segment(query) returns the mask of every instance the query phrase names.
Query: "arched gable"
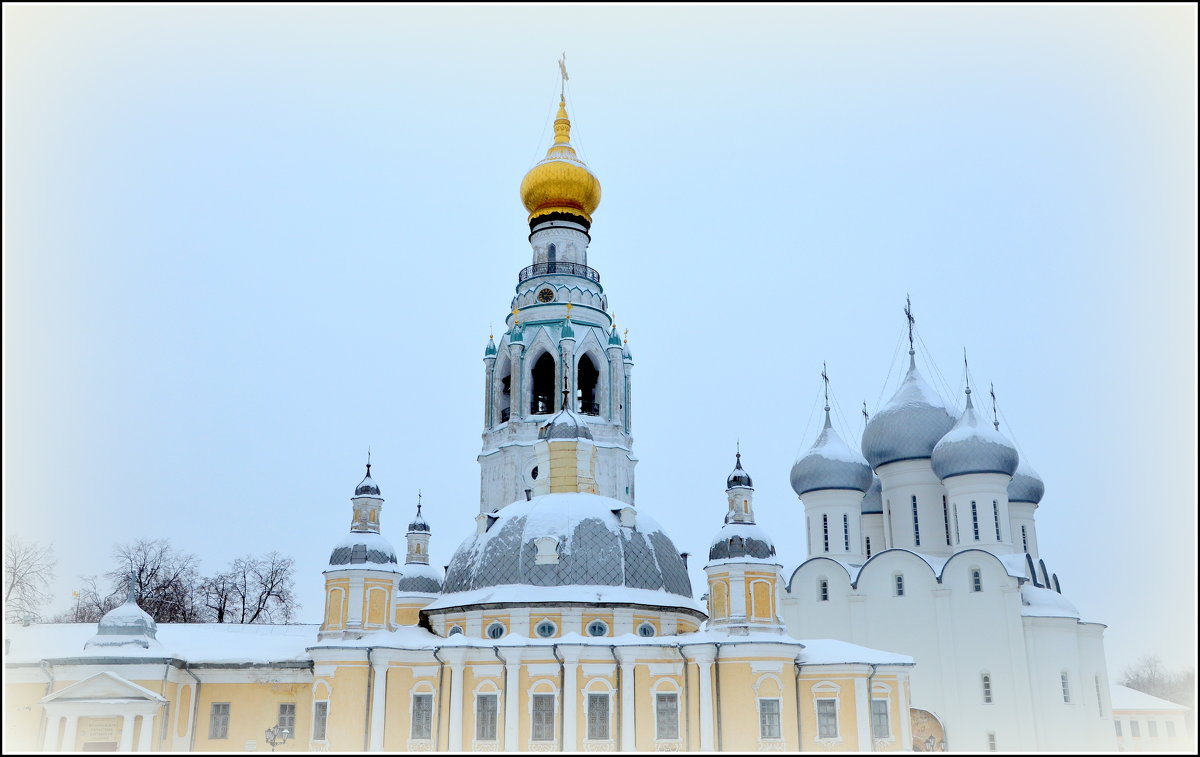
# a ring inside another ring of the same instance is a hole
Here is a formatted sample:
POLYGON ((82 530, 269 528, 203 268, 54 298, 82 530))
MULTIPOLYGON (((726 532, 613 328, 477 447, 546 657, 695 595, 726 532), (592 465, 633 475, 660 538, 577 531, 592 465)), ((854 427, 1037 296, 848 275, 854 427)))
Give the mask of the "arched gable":
POLYGON ((808 559, 797 567, 789 579, 786 588, 787 593, 792 594, 794 583, 798 588, 803 584, 795 584, 798 577, 803 581, 807 580, 807 576, 820 572, 826 577, 830 579, 830 588, 832 592, 835 585, 840 586, 843 578, 845 587, 850 589, 853 585, 852 577, 847 568, 838 561, 822 555, 808 559), (805 576, 800 576, 801 571, 805 571, 805 576))

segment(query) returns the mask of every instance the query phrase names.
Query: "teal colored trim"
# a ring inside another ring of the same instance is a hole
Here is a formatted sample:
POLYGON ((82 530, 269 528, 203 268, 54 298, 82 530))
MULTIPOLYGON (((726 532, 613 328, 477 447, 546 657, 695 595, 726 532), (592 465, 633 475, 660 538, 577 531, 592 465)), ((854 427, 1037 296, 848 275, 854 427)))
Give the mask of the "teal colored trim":
MULTIPOLYGON (((555 319, 553 320, 527 321, 522 323, 523 327, 554 325, 562 324, 567 319, 555 319)), ((573 318, 571 320, 573 326, 584 326, 603 329, 604 327, 599 324, 577 320, 573 318)))
MULTIPOLYGON (((536 308, 553 307, 563 307, 566 303, 557 301, 548 303, 534 303, 526 306, 520 309, 522 313, 536 308)), ((584 310, 588 310, 593 312, 602 314, 607 318, 607 313, 603 310, 590 305, 571 302, 573 309, 584 310)), ((511 310, 509 316, 511 319, 511 310)))
POLYGON ((594 286, 603 294, 604 290, 603 286, 599 283, 587 277, 576 274, 557 273, 553 274, 542 274, 530 277, 524 281, 520 282, 515 286, 514 291, 519 293, 523 287, 527 286, 532 282, 540 281, 554 277, 562 277, 579 278, 594 286))

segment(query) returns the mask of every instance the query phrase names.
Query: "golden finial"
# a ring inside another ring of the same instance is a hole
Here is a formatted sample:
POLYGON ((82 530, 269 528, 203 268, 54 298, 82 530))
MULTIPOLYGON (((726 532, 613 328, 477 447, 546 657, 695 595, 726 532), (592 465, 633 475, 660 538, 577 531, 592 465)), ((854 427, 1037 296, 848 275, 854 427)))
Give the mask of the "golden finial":
POLYGON ((626 328, 624 331, 624 343, 627 344, 628 342, 628 336, 629 330, 626 328))
POLYGON ((518 307, 514 307, 512 311, 512 315, 514 318, 514 322, 517 326, 520 323, 519 318, 520 309, 518 307))
POLYGON ((572 303, 568 302, 566 304, 566 318, 570 319, 571 315, 571 310, 573 306, 572 303))

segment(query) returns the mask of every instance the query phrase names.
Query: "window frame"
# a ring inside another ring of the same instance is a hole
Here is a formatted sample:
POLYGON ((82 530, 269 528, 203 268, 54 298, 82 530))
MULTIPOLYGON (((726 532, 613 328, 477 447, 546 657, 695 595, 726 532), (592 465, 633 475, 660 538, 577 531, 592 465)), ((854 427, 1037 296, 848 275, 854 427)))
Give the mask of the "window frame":
POLYGON ((212 702, 210 708, 210 719, 209 734, 208 738, 211 740, 228 739, 228 734, 231 717, 231 702, 212 702))
POLYGON ((782 702, 780 697, 763 697, 757 699, 759 720, 759 741, 782 741, 782 702), (774 713, 764 711, 764 706, 769 704, 774 705, 774 713), (772 726, 774 730, 773 734, 767 732, 772 726), (773 715, 774 720, 765 719, 773 715))
POLYGON ((903 573, 895 573, 893 577, 893 584, 894 596, 900 597, 905 596, 904 578, 903 573))
POLYGON ((586 741, 612 741, 612 724, 611 720, 612 706, 612 696, 610 692, 586 692, 585 704, 586 708, 585 723, 586 741), (603 717, 599 722, 603 724, 604 735, 596 735, 592 729, 598 722, 594 717, 594 703, 603 701, 603 717))
POLYGON ((1131 719, 1129 722, 1130 728, 1130 738, 1141 738, 1139 721, 1135 719, 1131 719))
POLYGON ((1072 704, 1069 675, 1067 671, 1060 671, 1060 682, 1061 686, 1063 703, 1068 704, 1072 704))
POLYGON ((498 742, 499 704, 499 693, 492 691, 475 693, 475 742, 498 742), (490 736, 484 731, 484 726, 490 725, 490 736), (486 710, 490 701, 490 712, 486 710))
POLYGON ((277 725, 288 730, 290 734, 295 735, 296 731, 295 725, 296 723, 296 703, 279 703, 278 708, 278 712, 277 725), (285 707, 291 707, 290 715, 285 717, 290 717, 290 725, 284 722, 285 715, 284 710, 285 707))
POLYGON ((981 683, 983 703, 989 705, 994 703, 994 697, 991 677, 989 673, 983 673, 981 676, 981 683))
POLYGON ((817 715, 818 740, 835 740, 840 739, 840 725, 838 715, 838 697, 823 696, 814 698, 814 703, 817 715), (827 719, 832 718, 832 735, 826 733, 827 719), (823 708, 827 711, 822 713, 823 708))
POLYGON ((499 640, 505 635, 507 630, 505 625, 499 621, 491 621, 485 630, 485 637, 494 640, 499 640), (498 633, 493 633, 494 629, 499 629, 498 633))
POLYGON ((557 737, 557 693, 532 693, 530 697, 531 717, 530 742, 554 742, 557 737), (549 736, 544 735, 547 722, 538 723, 539 712, 544 720, 548 720, 549 728, 549 736), (549 708, 542 707, 540 711, 538 706, 539 702, 544 703, 549 703, 549 708), (539 733, 544 734, 539 737, 539 733))
POLYGON ((970 572, 972 593, 980 593, 983 591, 982 586, 982 580, 981 569, 977 568, 972 568, 970 572))
POLYGON ((890 699, 886 698, 882 698, 872 697, 870 707, 871 731, 873 739, 886 740, 892 738, 890 712, 890 699), (878 728, 881 714, 884 733, 881 735, 878 728), (876 705, 883 704, 882 713, 878 712, 876 705))
POLYGON ((818 578, 818 601, 824 602, 829 601, 829 594, 828 579, 824 578, 818 578))
POLYGON ((428 741, 432 739, 433 731, 433 716, 434 694, 429 692, 414 692, 411 696, 409 740, 414 741, 428 741), (422 736, 418 731, 418 725, 424 725, 426 732, 422 736), (427 703, 427 707, 418 707, 418 701, 427 703), (425 718, 424 722, 418 718, 419 711, 425 718))
POLYGON ((327 741, 329 700, 314 700, 313 705, 312 736, 312 741, 327 741), (318 734, 318 724, 320 729, 318 734))
POLYGON ((549 638, 553 637, 557 634, 558 630, 557 624, 553 621, 549 619, 541 619, 535 625, 535 634, 540 638, 549 638), (544 627, 549 627, 549 633, 542 633, 544 627))
POLYGON ((945 527, 946 543, 947 546, 952 546, 950 526, 949 508, 947 498, 944 494, 942 497, 943 501, 944 529, 945 527))
POLYGON ((921 546, 920 538, 919 523, 917 499, 916 495, 911 495, 914 536, 914 546, 921 546))
POLYGON ((585 632, 588 637, 595 638, 600 638, 608 636, 610 628, 608 623, 599 618, 594 618, 585 625, 585 632), (593 633, 593 627, 603 627, 603 633, 593 633))
POLYGON ((971 504, 973 535, 974 541, 980 541, 980 533, 977 502, 972 499, 971 504))
POLYGON ((659 691, 654 693, 655 741, 680 741, 679 706, 680 697, 678 691, 659 691), (663 715, 670 715, 670 728, 664 729, 663 715))
POLYGON ((1147 720, 1147 738, 1158 738, 1158 733, 1157 720, 1149 719, 1151 720, 1147 720))

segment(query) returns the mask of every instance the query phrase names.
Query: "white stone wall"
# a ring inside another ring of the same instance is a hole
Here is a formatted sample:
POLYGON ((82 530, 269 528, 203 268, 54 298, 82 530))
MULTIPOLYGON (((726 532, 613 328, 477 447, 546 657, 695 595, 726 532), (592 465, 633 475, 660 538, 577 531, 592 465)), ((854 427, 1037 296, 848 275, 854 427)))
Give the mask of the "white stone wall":
MULTIPOLYGON (((809 535, 809 555, 828 555, 853 562, 864 561, 861 504, 864 493, 852 490, 838 490, 829 489, 806 492, 801 499, 811 528, 809 535), (829 524, 829 550, 825 550, 823 516, 827 516, 829 524), (844 526, 847 522, 849 527, 849 548, 847 549, 844 526)), ((878 546, 882 551, 882 542, 878 546)))
POLYGON ((981 473, 950 477, 944 483, 951 511, 951 528, 956 512, 960 525, 958 549, 976 547, 989 550, 997 554, 1007 554, 1013 552, 1010 515, 1008 510, 1007 487, 1012 477, 1003 474, 981 473), (975 503, 978 520, 978 538, 975 537, 971 502, 975 503), (1000 537, 996 538, 997 520, 997 511, 1000 537))
MULTIPOLYGON (((902 547, 933 555, 949 555, 954 549, 947 544, 942 498, 946 492, 941 482, 934 473, 929 458, 894 462, 879 467, 876 472, 881 482, 884 507, 884 529, 888 547, 902 547), (917 499, 920 545, 915 544, 911 497, 915 495, 917 499)), ((951 535, 953 540, 953 520, 950 521, 951 535)))
POLYGON ((1009 502, 1009 508, 1010 530, 1012 535, 1011 539, 1014 551, 1029 553, 1036 563, 1040 556, 1036 535, 1035 520, 1035 512, 1038 506, 1034 503, 1018 502, 1009 502), (1022 527, 1025 527, 1025 540, 1022 539, 1022 527))

